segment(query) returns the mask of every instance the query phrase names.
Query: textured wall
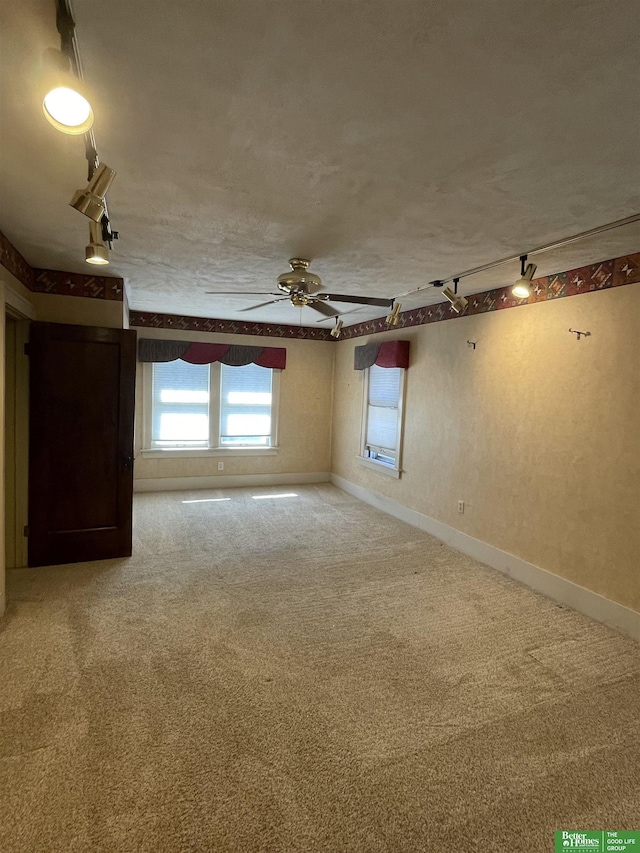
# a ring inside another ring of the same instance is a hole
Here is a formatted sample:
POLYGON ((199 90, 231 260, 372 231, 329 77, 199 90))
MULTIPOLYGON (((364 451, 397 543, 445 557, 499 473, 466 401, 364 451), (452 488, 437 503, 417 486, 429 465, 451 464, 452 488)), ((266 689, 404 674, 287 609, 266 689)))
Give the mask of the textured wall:
POLYGON ((621 288, 343 342, 337 345, 332 469, 335 473, 627 606, 640 610, 640 382, 638 339, 640 324, 640 288, 640 284, 621 288), (411 365, 408 373, 402 478, 397 481, 357 465, 362 397, 362 374, 353 370, 353 347, 374 340, 388 340, 394 335, 412 341, 411 365), (577 341, 568 328, 591 331, 591 337, 577 341), (457 513, 457 499, 465 500, 465 514, 457 513), (477 350, 467 347, 467 339, 477 341, 477 350))
POLYGON ((287 368, 281 373, 278 435, 279 447, 277 455, 263 456, 224 456, 224 472, 217 472, 218 456, 182 458, 145 458, 140 453, 142 442, 142 370, 138 370, 136 397, 136 457, 134 473, 136 479, 182 477, 325 472, 330 471, 330 449, 333 359, 335 347, 334 343, 275 338, 209 334, 204 333, 138 328, 138 336, 187 340, 196 340, 256 346, 287 346, 287 368))
POLYGON ((123 302, 66 295, 42 293, 33 293, 30 300, 36 309, 38 321, 110 328, 123 328, 123 302))

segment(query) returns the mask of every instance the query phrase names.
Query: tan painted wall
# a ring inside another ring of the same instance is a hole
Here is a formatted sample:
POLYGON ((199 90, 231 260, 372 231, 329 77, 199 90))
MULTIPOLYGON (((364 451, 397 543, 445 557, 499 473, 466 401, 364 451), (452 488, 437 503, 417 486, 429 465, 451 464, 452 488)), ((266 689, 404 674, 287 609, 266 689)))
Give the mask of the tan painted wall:
POLYGON ((0 617, 4 614, 6 601, 5 584, 5 479, 4 475, 5 457, 5 329, 5 290, 4 285, 0 285, 2 296, 0 303, 0 471, 2 475, 0 479, 0 537, 2 544, 0 551, 0 617))
POLYGON ((640 612, 640 284, 337 343, 332 472, 640 612), (410 338, 412 349, 407 381, 402 479, 396 481, 358 465, 363 374, 353 370, 354 346, 393 337, 410 338), (591 337, 577 341, 568 328, 591 331, 591 337), (465 500, 464 516, 457 512, 457 499, 465 500), (467 338, 478 342, 476 351, 466 345, 467 338))
POLYGON ((232 335, 223 335, 137 328, 138 336, 207 341, 242 345, 287 347, 287 368, 281 373, 278 439, 279 448, 276 456, 242 456, 224 455, 224 472, 216 470, 219 457, 177 458, 144 458, 140 452, 142 448, 142 369, 138 370, 136 393, 136 456, 134 472, 135 479, 175 477, 224 476, 255 474, 310 473, 330 471, 330 448, 333 362, 335 346, 331 343, 324 342, 232 335))
POLYGON ((32 293, 31 299, 37 313, 37 319, 44 322, 61 323, 112 328, 123 328, 124 316, 123 303, 119 301, 53 294, 39 293, 32 293))

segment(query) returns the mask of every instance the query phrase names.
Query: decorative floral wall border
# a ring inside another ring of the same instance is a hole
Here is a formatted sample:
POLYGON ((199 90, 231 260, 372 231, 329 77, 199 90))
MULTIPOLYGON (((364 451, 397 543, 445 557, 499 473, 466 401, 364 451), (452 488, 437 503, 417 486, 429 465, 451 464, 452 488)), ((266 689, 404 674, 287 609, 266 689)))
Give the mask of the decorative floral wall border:
POLYGON ((401 312, 397 326, 390 326, 384 317, 342 328, 341 340, 351 339, 389 330, 394 330, 516 307, 640 282, 640 252, 532 280, 531 296, 524 300, 513 296, 510 286, 494 289, 469 296, 467 306, 459 315, 448 302, 401 312))
POLYGON ((84 274, 42 269, 34 269, 34 284, 33 291, 41 293, 50 293, 58 295, 78 296, 88 298, 123 301, 124 287, 124 282, 122 278, 88 275, 84 274))
POLYGON ((124 287, 124 279, 117 277, 92 275, 62 271, 33 268, 2 232, 0 232, 0 264, 3 266, 32 292, 78 296, 89 298, 123 301, 124 287))
POLYGON ((34 270, 27 261, 2 232, 0 232, 0 264, 3 266, 23 284, 30 290, 33 290, 34 270))
POLYGON ((185 331, 210 332, 214 333, 277 337, 282 338, 330 341, 334 340, 330 334, 330 329, 275 324, 195 317, 130 310, 130 327, 158 328, 185 331))

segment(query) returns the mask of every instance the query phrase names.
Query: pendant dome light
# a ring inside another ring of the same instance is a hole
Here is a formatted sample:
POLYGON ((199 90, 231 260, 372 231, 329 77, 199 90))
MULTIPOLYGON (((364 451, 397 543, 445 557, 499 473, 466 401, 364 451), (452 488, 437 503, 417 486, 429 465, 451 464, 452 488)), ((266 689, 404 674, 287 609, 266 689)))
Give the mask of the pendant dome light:
POLYGON ((83 82, 72 73, 69 59, 59 50, 51 49, 46 52, 47 69, 45 91, 42 106, 45 117, 53 127, 66 134, 79 135, 89 132, 94 122, 94 116, 83 82))
POLYGON ((537 268, 535 264, 531 263, 526 265, 528 255, 520 255, 521 267, 521 276, 515 283, 512 289, 512 294, 518 298, 529 298, 531 290, 530 285, 537 268))
POLYGON ((86 262, 95 265, 109 265, 109 251, 108 247, 104 241, 101 224, 92 221, 89 225, 90 241, 85 250, 85 256, 86 262))

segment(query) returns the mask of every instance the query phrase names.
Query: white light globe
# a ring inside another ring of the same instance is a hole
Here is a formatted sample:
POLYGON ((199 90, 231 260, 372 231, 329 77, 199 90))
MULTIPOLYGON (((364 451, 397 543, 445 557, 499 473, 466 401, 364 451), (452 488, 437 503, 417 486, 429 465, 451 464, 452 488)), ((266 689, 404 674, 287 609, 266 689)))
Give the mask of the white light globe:
POLYGON ((518 298, 528 298, 530 295, 530 288, 528 282, 523 279, 512 288, 512 294, 518 298))
POLYGON ((93 124, 94 116, 90 105, 86 98, 73 89, 66 87, 58 87, 48 92, 43 101, 43 109, 46 118, 55 128, 65 133, 75 135, 87 132, 93 124))

